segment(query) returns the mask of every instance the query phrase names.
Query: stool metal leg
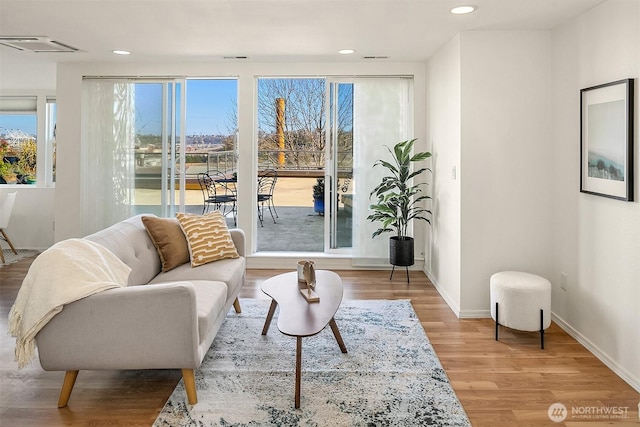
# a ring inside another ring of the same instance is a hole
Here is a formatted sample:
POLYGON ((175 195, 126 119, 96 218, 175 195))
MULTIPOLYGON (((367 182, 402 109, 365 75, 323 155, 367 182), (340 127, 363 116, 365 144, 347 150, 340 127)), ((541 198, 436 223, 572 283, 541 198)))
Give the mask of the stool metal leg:
POLYGON ((499 326, 498 319, 498 302, 496 302, 495 317, 495 340, 498 341, 498 330, 499 326))
POLYGON ((540 324, 541 342, 541 349, 544 349, 544 332, 543 313, 543 309, 540 309, 540 324))

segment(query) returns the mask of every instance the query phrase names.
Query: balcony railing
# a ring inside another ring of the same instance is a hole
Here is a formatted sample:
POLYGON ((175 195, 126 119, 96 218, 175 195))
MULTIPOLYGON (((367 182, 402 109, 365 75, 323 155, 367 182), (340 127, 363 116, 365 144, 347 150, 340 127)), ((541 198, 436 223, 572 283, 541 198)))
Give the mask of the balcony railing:
MULTIPOLYGON (((324 151, 262 150, 258 152, 258 170, 276 169, 281 176, 310 176, 315 177, 324 175, 324 151)), ((186 180, 196 179, 198 173, 210 170, 217 170, 229 173, 237 171, 237 157, 234 151, 215 151, 211 152, 189 152, 185 154, 186 162, 186 180)), ((135 152, 136 179, 150 180, 154 178, 159 179, 161 175, 162 153, 135 152)), ((338 154, 338 165, 339 175, 346 176, 351 174, 353 161, 351 152, 341 150, 338 154)))

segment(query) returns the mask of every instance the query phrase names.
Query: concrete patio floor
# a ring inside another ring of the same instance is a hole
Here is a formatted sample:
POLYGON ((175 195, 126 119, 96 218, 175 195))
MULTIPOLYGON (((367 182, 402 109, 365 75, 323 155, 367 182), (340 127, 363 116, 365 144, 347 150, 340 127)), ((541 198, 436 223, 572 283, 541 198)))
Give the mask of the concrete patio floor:
MULTIPOLYGON (((277 182, 274 192, 274 201, 278 216, 275 225, 265 205, 263 227, 257 221, 257 251, 283 251, 322 252, 324 248, 324 216, 315 213, 313 207, 313 186, 316 182, 316 178, 300 178, 280 177, 277 182)), ((137 212, 159 212, 159 190, 147 189, 136 189, 135 198, 137 212)), ((351 245, 351 217, 341 206, 338 215, 338 243, 340 247, 346 247, 351 245)), ((203 196, 201 190, 187 190, 185 194, 185 212, 201 214, 203 207, 203 196)), ((233 216, 227 215, 227 223, 229 227, 233 227, 233 216)))

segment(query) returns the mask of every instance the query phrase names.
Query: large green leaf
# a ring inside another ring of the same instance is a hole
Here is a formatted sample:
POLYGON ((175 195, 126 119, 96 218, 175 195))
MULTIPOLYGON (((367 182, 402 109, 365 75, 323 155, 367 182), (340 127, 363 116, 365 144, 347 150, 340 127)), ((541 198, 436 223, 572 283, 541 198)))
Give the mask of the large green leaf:
POLYGON ((388 175, 384 176, 381 181, 371 192, 369 198, 376 197, 376 203, 369 205, 372 213, 366 218, 373 222, 381 222, 380 228, 374 232, 372 237, 388 232, 394 232, 399 235, 406 235, 408 224, 413 220, 423 220, 429 223, 431 212, 420 205, 421 201, 432 199, 429 195, 421 194, 421 187, 426 183, 418 183, 410 186, 412 179, 431 169, 423 167, 411 172, 411 163, 423 161, 432 156, 427 152, 412 153, 416 139, 399 142, 392 147, 386 147, 392 157, 392 161, 380 159, 374 163, 374 167, 380 166, 388 170, 388 175))

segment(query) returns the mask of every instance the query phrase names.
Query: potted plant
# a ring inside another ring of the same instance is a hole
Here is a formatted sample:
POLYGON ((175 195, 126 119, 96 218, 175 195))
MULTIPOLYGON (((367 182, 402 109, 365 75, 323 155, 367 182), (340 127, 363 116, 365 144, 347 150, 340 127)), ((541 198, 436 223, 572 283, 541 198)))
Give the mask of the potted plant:
POLYGON ((325 184, 324 177, 318 177, 313 187, 314 211, 320 215, 324 215, 324 198, 325 184))
POLYGON ((368 220, 381 223, 380 227, 372 234, 372 238, 387 232, 395 233, 389 239, 390 263, 394 266, 407 266, 407 279, 409 282, 408 267, 414 264, 414 239, 408 235, 408 227, 412 220, 423 220, 429 223, 431 211, 423 207, 421 202, 431 197, 422 193, 421 187, 424 183, 412 184, 412 179, 430 169, 422 168, 411 172, 411 164, 431 157, 431 152, 421 152, 411 155, 416 138, 398 143, 391 149, 387 147, 392 157, 392 161, 378 160, 374 163, 374 167, 380 166, 386 169, 388 173, 369 195, 370 199, 375 196, 376 202, 369 207, 374 212, 367 216, 368 220))
MULTIPOLYGON (((320 214, 320 215, 324 215, 325 208, 324 205, 325 181, 325 177, 318 177, 313 187, 314 211, 320 214)), ((336 196, 336 207, 340 199, 340 196, 338 193, 336 196)), ((340 187, 340 179, 337 182, 338 187, 340 187)), ((348 185, 345 187, 348 188, 348 185)), ((340 189, 337 190, 340 191, 340 189)))

